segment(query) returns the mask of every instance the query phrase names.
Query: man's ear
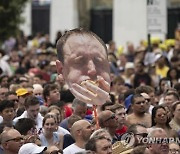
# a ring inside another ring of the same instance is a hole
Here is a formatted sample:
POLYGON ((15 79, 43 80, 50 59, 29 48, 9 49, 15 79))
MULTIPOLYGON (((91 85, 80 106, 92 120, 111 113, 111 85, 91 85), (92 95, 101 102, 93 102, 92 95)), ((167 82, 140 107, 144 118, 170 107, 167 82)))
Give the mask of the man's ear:
POLYGON ((134 107, 134 104, 132 104, 128 107, 131 107, 132 111, 134 107))
POLYGON ((9 146, 7 142, 1 144, 3 148, 4 149, 8 149, 9 146))
POLYGON ((56 61, 56 68, 58 75, 58 79, 59 81, 63 81, 64 80, 63 77, 63 73, 62 75, 63 70, 62 72, 63 68, 63 65, 61 61, 57 60, 56 61))
POLYGON ((58 60, 56 60, 56 68, 58 75, 61 74, 62 74, 63 66, 62 62, 58 60))

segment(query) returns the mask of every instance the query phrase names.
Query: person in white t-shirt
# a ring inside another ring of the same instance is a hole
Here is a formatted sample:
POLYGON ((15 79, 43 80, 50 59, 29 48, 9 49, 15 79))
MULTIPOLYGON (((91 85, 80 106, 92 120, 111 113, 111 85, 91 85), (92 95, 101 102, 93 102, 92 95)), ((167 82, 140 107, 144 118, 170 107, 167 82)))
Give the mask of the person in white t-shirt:
POLYGON ((73 144, 72 144, 63 150, 63 153, 66 154, 73 154, 78 152, 82 152, 85 151, 85 145, 89 139, 91 134, 93 133, 94 129, 90 123, 86 120, 80 120, 76 122, 72 125, 71 129, 71 133, 74 139, 75 139, 75 143, 73 144))
POLYGON ((39 131, 42 127, 42 124, 43 118, 41 114, 39 113, 40 107, 39 101, 38 98, 37 98, 34 96, 28 96, 25 100, 24 104, 25 106, 25 110, 22 115, 14 119, 13 122, 16 123, 19 119, 24 118, 29 118, 35 120, 36 124, 36 127, 39 131))

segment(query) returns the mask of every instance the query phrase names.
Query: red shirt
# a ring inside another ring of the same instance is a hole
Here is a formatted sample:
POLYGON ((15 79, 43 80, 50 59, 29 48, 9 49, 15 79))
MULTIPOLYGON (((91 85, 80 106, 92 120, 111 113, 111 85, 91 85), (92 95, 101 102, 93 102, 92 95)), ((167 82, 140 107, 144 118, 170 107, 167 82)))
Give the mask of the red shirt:
POLYGON ((64 105, 65 114, 65 118, 71 116, 72 114, 72 108, 67 105, 64 105))
POLYGON ((117 129, 116 132, 117 135, 121 135, 127 132, 127 129, 128 127, 124 125, 121 129, 117 129))

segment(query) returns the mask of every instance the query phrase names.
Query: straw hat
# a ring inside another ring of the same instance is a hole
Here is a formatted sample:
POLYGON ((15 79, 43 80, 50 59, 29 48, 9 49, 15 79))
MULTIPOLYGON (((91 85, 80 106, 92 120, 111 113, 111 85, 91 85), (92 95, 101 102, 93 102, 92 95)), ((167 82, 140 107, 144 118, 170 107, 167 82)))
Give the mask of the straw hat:
POLYGON ((112 145, 112 153, 115 154, 130 154, 132 152, 133 148, 128 145, 128 144, 123 141, 118 141, 112 145))

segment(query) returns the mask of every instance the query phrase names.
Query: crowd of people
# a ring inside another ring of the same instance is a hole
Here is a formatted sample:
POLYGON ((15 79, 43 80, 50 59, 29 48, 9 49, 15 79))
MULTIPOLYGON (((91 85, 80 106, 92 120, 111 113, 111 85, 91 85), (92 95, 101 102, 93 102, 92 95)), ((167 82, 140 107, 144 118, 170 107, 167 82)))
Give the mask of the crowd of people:
POLYGON ((67 31, 62 35, 59 31, 54 43, 51 42, 48 35, 43 35, 39 33, 33 37, 31 36, 27 37, 22 34, 16 37, 10 37, 3 44, 0 51, 0 154, 38 154, 42 153, 47 154, 82 154, 86 153, 93 154, 180 154, 180 44, 180 40, 170 39, 163 42, 158 38, 152 38, 149 44, 142 40, 136 48, 132 42, 128 42, 126 47, 117 49, 115 42, 111 41, 106 45, 96 34, 80 28, 67 31), (154 138, 153 142, 149 140, 154 138))

